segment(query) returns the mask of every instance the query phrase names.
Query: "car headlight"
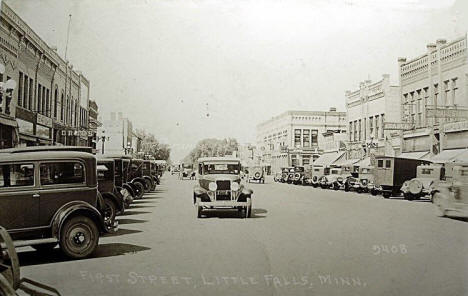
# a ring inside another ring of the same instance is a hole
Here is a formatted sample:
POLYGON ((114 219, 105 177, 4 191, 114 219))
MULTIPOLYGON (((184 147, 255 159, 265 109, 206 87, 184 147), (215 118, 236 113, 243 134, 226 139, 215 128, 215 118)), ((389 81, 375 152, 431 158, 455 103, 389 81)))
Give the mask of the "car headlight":
POLYGON ((216 191, 217 189, 217 184, 215 182, 211 182, 208 187, 210 191, 216 191))
POLYGON ((236 191, 238 191, 240 187, 239 183, 235 182, 232 182, 231 185, 231 190, 236 191))

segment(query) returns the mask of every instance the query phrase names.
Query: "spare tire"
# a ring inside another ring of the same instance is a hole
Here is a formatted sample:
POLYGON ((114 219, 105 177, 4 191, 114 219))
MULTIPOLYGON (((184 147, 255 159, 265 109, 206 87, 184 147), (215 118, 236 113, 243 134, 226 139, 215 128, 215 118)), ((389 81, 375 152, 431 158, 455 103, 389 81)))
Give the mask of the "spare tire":
POLYGON ((421 193, 423 188, 422 182, 421 182, 418 180, 411 180, 408 185, 409 191, 411 194, 416 195, 421 193))

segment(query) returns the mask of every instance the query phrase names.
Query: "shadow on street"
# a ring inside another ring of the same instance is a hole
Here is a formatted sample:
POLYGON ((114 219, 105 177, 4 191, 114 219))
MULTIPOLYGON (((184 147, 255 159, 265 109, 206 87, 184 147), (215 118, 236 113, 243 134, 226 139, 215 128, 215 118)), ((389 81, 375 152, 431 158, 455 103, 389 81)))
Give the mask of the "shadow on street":
MULTIPOLYGON (((203 214, 202 218, 219 218, 221 219, 234 218, 238 219, 243 217, 243 213, 239 211, 236 209, 228 209, 222 210, 218 209, 214 210, 209 209, 205 209, 204 211, 203 209, 203 214)), ((253 208, 252 211, 251 217, 248 219, 262 218, 266 218, 266 216, 260 214, 266 214, 267 210, 259 208, 253 208)))
POLYGON ((125 211, 123 215, 119 215, 122 216, 136 215, 141 214, 148 214, 152 212, 142 211, 125 211))
POLYGON ((117 219, 119 223, 119 225, 129 224, 133 224, 144 223, 149 222, 149 220, 135 219, 117 219))
MULTIPOLYGON (((18 255, 21 266, 27 266, 45 264, 64 262, 71 261, 75 261, 67 257, 62 253, 60 249, 56 247, 56 248, 48 252, 41 253, 36 251, 31 251, 19 252, 18 255)), ((96 249, 91 258, 77 259, 80 260, 91 260, 94 258, 101 258, 108 257, 119 256, 127 254, 132 254, 143 251, 150 250, 150 248, 146 247, 123 243, 110 243, 106 244, 100 244, 96 249)))

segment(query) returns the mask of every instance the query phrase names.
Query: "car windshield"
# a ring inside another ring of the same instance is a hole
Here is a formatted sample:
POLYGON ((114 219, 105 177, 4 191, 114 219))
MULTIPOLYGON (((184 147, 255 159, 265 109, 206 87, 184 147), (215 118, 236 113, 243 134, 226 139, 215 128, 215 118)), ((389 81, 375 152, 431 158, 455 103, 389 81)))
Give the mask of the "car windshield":
POLYGON ((205 164, 204 166, 204 170, 205 174, 239 174, 240 170, 240 164, 205 164))

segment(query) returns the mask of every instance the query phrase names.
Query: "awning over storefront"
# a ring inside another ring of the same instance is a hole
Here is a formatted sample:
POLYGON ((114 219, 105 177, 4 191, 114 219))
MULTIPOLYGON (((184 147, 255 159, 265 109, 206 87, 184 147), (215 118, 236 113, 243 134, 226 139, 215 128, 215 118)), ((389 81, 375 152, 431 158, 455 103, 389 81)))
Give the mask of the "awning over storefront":
POLYGON ((415 159, 423 159, 428 156, 430 152, 428 151, 422 151, 420 152, 406 152, 402 153, 396 157, 399 157, 397 158, 415 159))
POLYGON ((437 155, 433 156, 430 160, 435 163, 441 163, 457 161, 464 161, 468 161, 468 149, 464 148, 462 149, 458 149, 444 150, 440 153, 437 155), (462 156, 466 159, 462 160, 461 160, 462 158, 459 156, 462 156))
POLYGON ((362 167, 369 167, 371 166, 370 157, 365 157, 365 158, 361 160, 354 164, 355 166, 362 167))
POLYGON ((359 159, 344 159, 344 157, 340 158, 331 164, 335 165, 333 166, 350 166, 355 165, 358 161, 359 163, 359 159))
POLYGON ((345 152, 332 152, 328 153, 325 153, 320 156, 313 164, 313 166, 321 166, 325 167, 328 166, 334 162, 338 160, 343 156, 345 152))
POLYGON ((0 117, 0 124, 7 125, 7 126, 16 127, 14 128, 18 127, 18 124, 16 120, 12 118, 8 118, 1 116, 0 117))

